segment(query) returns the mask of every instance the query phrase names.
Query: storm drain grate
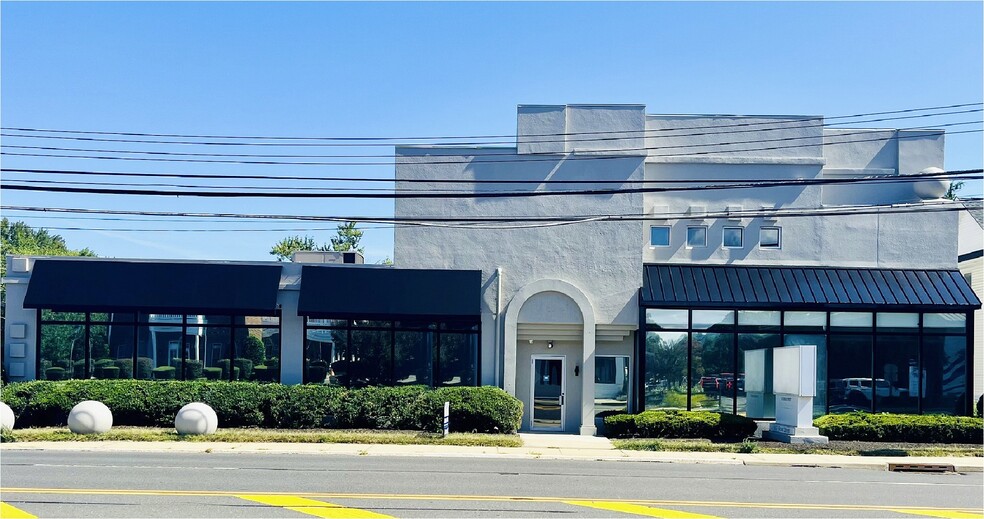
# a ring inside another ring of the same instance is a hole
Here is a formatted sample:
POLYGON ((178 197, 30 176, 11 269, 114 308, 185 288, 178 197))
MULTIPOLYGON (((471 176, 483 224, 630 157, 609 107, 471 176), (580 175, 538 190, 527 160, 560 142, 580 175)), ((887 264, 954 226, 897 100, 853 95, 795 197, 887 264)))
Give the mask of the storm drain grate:
POLYGON ((904 472, 931 472, 935 473, 954 472, 954 466, 947 464, 910 463, 891 463, 887 466, 889 471, 904 472))

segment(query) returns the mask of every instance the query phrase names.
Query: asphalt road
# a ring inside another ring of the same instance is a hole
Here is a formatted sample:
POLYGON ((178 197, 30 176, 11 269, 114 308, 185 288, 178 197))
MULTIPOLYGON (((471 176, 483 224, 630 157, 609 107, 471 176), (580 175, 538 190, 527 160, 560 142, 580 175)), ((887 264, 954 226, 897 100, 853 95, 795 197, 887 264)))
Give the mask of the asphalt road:
POLYGON ((608 461, 525 460, 514 459, 255 454, 111 453, 42 451, 2 451, 0 459, 0 517, 388 517, 791 517, 937 517, 964 519, 984 517, 984 475, 896 473, 864 470, 608 461))

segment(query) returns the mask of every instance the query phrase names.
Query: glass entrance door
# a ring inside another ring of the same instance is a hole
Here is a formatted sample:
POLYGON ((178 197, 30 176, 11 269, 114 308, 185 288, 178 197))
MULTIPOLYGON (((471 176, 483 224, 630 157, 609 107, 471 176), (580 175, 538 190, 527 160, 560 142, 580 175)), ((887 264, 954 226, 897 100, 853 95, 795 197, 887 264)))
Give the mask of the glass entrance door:
POLYGON ((531 429, 536 430, 563 430, 565 413, 565 383, 564 378, 565 356, 532 356, 532 373, 531 394, 532 408, 531 429))

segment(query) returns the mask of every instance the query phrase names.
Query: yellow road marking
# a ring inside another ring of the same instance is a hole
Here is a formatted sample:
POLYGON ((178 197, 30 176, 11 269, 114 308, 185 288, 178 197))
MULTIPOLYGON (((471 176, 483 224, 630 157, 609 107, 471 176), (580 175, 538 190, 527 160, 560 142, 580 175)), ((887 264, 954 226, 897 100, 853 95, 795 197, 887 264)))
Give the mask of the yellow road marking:
POLYGON ((318 517, 330 519, 350 518, 357 519, 392 518, 390 516, 355 508, 349 508, 326 502, 296 496, 271 494, 265 495, 238 495, 237 497, 271 506, 278 507, 318 517))
POLYGON ((0 502, 0 518, 9 519, 36 519, 36 516, 26 512, 4 502, 0 502))
POLYGON ((926 510, 920 509, 893 509, 892 511, 905 514, 919 515, 937 518, 952 519, 984 519, 984 512, 980 513, 969 513, 964 511, 954 510, 936 510, 930 509, 926 510))
POLYGON ((565 501, 568 504, 637 515, 670 519, 720 519, 716 516, 706 515, 639 505, 630 503, 606 501, 565 501))
MULTIPOLYGON (((947 511, 968 513, 967 508, 950 508, 890 505, 852 505, 834 504, 770 503, 711 501, 623 499, 609 499, 608 502, 618 502, 657 506, 695 506, 741 508, 818 510, 879 511, 907 510, 912 511, 947 511)), ((437 494, 334 493, 293 491, 295 492, 268 492, 263 495, 280 496, 303 496, 311 498, 340 499, 384 499, 407 500, 536 502, 540 503, 578 501, 584 499, 579 497, 505 496, 437 494)), ((214 497, 252 495, 248 492, 238 491, 157 490, 141 489, 73 489, 14 487, 0 487, 0 493, 52 494, 69 495, 133 495, 156 496, 187 496, 214 497)))

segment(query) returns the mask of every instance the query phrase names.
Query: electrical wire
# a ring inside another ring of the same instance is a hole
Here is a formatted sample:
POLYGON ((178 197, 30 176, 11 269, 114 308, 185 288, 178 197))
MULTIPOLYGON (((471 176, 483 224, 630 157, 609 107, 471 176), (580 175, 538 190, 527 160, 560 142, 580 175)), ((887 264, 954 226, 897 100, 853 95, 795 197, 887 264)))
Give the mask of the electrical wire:
MULTIPOLYGON (((35 157, 132 161, 159 162, 202 163, 265 165, 315 166, 376 166, 478 164, 508 163, 556 162, 569 161, 632 160, 671 157, 692 157, 719 154, 744 153, 754 151, 769 151, 810 147, 885 141, 895 139, 899 140, 924 137, 924 135, 894 135, 887 137, 807 144, 765 147, 734 150, 718 150, 668 154, 610 155, 579 155, 565 154, 560 157, 555 156, 545 157, 538 155, 498 160, 484 160, 482 154, 474 154, 471 159, 454 160, 407 160, 410 156, 401 156, 406 162, 304 162, 256 161, 213 159, 187 159, 147 157, 127 157, 30 153, 8 152, 0 152, 0 155, 35 157)), ((981 133, 984 129, 949 131, 946 135, 981 133)), ((452 156, 471 156, 466 154, 459 153, 452 156)))
MULTIPOLYGON (((362 158, 397 159, 400 155, 392 154, 322 154, 318 155, 306 154, 256 154, 184 152, 174 152, 154 150, 136 150, 73 148, 49 146, 12 145, 2 144, 0 148, 76 152, 128 154, 163 156, 219 157, 254 158, 302 158, 311 159, 334 158, 362 158)), ((871 129, 849 133, 840 133, 833 135, 816 135, 724 142, 653 146, 629 148, 597 149, 588 150, 592 153, 621 153, 635 151, 648 151, 666 149, 679 149, 702 148, 748 144, 758 144, 770 142, 781 142, 800 141, 808 139, 819 139, 824 140, 856 135, 871 135, 871 129)), ((934 130, 942 128, 984 123, 984 120, 978 120, 939 124, 932 127, 914 127, 893 129, 888 131, 934 130)), ((498 156, 517 156, 516 152, 507 152, 503 153, 482 153, 481 157, 498 156)), ((831 144, 833 142, 820 142, 811 145, 831 144)))
MULTIPOLYGON (((474 199, 497 198, 522 198, 552 196, 583 196, 717 190, 804 186, 835 183, 852 183, 881 180, 900 181, 900 176, 885 175, 842 179, 803 179, 775 181, 750 184, 717 184, 694 186, 664 187, 642 187, 611 189, 504 191, 477 192, 472 190, 464 192, 448 192, 426 191, 404 192, 391 191, 386 193, 374 192, 247 192, 241 191, 161 190, 127 189, 9 184, 3 184, 0 188, 7 190, 61 193, 148 196, 161 196, 243 198, 308 198, 387 199, 474 199)), ((905 176, 912 179, 959 178, 974 175, 980 176, 984 169, 921 173, 905 176)))
MULTIPOLYGON (((423 137, 419 136, 401 137, 308 137, 201 135, 156 133, 97 131, 31 128, 27 127, 0 127, 0 130, 48 133, 62 133, 92 135, 113 135, 151 137, 186 138, 231 139, 282 140, 350 141, 383 141, 468 139, 517 138, 521 136, 514 134, 456 136, 433 136, 423 137)), ((825 117, 817 116, 793 119, 782 122, 787 123, 805 122, 823 119, 828 120, 850 119, 880 115, 886 115, 977 106, 984 104, 979 102, 926 107, 825 117)), ((575 132, 559 133, 526 134, 522 137, 543 137, 612 134, 624 134, 628 131, 608 131, 575 132)), ((772 121, 767 122, 749 122, 707 126, 703 128, 729 128, 770 124, 776 124, 772 121)), ((673 131, 672 127, 660 129, 634 130, 635 132, 658 131, 673 131)), ((705 117, 735 117, 737 116, 709 115, 705 117)), ((739 116, 743 117, 757 117, 755 116, 739 116)))

